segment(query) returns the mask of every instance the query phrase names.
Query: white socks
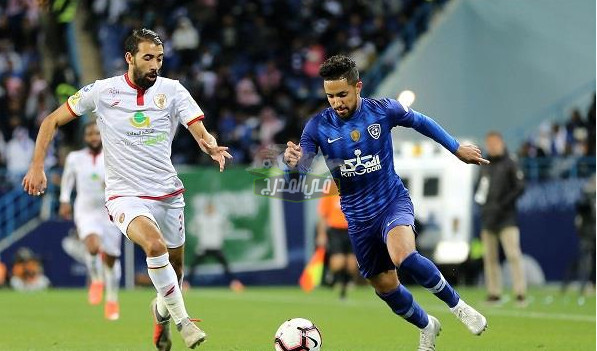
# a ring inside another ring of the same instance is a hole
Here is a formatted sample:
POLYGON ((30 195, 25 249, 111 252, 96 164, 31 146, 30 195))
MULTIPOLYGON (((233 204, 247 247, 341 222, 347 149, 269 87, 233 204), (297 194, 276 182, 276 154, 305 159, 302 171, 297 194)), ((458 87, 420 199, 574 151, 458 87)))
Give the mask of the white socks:
POLYGON ((158 294, 157 304, 158 308, 158 313, 162 316, 167 316, 167 313, 162 314, 164 305, 166 306, 168 311, 176 324, 180 324, 184 320, 189 318, 185 308, 178 280, 174 269, 170 263, 168 252, 162 255, 155 257, 147 257, 146 261, 147 263, 149 276, 158 294))
POLYGON ((104 273, 106 296, 106 301, 110 301, 114 302, 118 300, 118 293, 121 275, 121 269, 120 260, 117 259, 114 263, 113 267, 111 268, 104 264, 104 273))
POLYGON ((101 258, 99 253, 95 255, 92 255, 88 252, 86 252, 85 257, 85 262, 90 278, 92 282, 103 281, 102 266, 101 258))

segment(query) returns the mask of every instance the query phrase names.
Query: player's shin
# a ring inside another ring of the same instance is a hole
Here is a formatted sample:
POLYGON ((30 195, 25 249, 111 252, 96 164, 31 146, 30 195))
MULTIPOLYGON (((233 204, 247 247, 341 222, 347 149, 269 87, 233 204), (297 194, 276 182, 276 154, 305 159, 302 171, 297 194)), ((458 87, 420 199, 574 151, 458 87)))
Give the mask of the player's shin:
POLYGON ((429 321, 427 313, 422 309, 414 299, 410 291, 400 284, 397 288, 387 293, 380 293, 376 291, 377 295, 388 304, 392 311, 406 320, 419 328, 424 328, 428 325, 429 321))
POLYGON ((118 295, 119 285, 121 277, 121 269, 120 260, 116 259, 112 267, 107 266, 109 265, 104 264, 104 275, 106 294, 106 301, 118 301, 118 295))
POLYGON ((87 252, 85 255, 85 262, 89 275, 91 282, 102 282, 102 261, 99 253, 93 255, 87 252))
POLYGON ((419 284, 434 294, 451 308, 453 308, 461 298, 458 294, 445 279, 433 262, 421 255, 416 251, 414 251, 402 262, 399 268, 413 277, 417 282, 419 284))
POLYGON ((175 323, 178 325, 189 318, 185 308, 178 279, 174 270, 168 259, 169 255, 167 253, 156 257, 147 257, 148 272, 151 280, 158 293, 158 303, 160 299, 166 306, 175 323))

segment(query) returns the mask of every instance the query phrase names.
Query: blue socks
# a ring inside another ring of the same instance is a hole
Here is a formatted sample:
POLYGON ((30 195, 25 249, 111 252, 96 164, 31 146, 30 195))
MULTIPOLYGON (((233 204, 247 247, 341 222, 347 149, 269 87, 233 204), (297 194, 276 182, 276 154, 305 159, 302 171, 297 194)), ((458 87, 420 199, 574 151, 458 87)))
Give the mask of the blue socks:
POLYGON ((446 303, 452 309, 458 302, 460 298, 457 292, 447 282, 433 262, 421 255, 416 250, 404 260, 400 266, 400 268, 412 276, 416 280, 418 284, 424 287, 429 291, 436 295, 440 299, 446 303))
POLYGON ((429 322, 427 313, 417 304, 409 290, 408 290, 401 284, 395 289, 388 293, 380 293, 376 291, 377 295, 386 302, 393 312, 399 315, 412 324, 413 324, 420 328, 425 328, 429 322))

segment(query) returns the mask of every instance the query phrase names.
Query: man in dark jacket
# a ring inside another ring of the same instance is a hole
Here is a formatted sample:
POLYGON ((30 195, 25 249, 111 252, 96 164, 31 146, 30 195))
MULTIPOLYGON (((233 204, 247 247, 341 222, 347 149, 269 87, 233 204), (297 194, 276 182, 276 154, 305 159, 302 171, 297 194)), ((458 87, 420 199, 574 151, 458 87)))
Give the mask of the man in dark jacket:
POLYGON ((518 303, 522 305, 526 304, 526 283, 524 275, 519 231, 516 221, 516 200, 524 192, 524 178, 515 161, 508 154, 502 136, 497 132, 491 131, 486 136, 486 147, 490 164, 481 168, 480 175, 474 200, 481 205, 481 212, 482 228, 481 237, 484 248, 484 268, 488 302, 500 302, 502 293, 501 274, 499 260, 499 242, 500 240, 506 256, 510 265, 514 291, 518 303))

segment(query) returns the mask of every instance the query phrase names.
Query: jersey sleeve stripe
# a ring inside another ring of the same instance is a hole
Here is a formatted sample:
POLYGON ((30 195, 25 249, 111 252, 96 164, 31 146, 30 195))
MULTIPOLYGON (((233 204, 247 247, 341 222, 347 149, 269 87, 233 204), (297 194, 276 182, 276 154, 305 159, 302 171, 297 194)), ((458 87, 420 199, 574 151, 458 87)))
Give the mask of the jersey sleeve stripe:
POLYGON ((71 107, 68 101, 68 99, 65 103, 66 106, 69 111, 73 117, 78 117, 80 116, 76 114, 71 107))
POLYGON ((187 126, 193 125, 192 124, 202 120, 206 117, 204 115, 200 115, 202 116, 199 116, 193 119, 187 123, 187 126))

